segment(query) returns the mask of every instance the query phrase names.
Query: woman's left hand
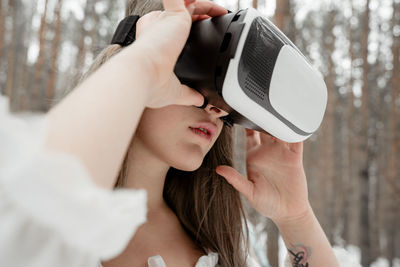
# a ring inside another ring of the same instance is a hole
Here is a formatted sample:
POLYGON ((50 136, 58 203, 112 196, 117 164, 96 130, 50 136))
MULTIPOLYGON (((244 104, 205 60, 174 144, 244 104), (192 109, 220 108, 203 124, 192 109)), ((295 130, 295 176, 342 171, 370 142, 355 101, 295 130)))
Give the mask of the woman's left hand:
POLYGON ((218 166, 216 172, 222 176, 235 188, 242 193, 257 211, 263 215, 271 219, 276 223, 299 218, 309 213, 311 208, 308 200, 307 183, 302 161, 303 153, 303 142, 295 143, 287 143, 269 135, 252 130, 246 129, 247 147, 247 158, 246 163, 248 180, 233 168, 229 166, 218 166))

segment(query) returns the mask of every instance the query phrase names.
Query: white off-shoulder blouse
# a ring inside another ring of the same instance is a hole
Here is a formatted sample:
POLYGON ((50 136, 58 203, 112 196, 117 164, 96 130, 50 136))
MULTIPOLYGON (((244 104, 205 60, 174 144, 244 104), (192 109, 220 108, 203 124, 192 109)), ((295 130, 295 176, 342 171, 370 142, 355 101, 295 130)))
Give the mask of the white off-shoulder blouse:
MULTIPOLYGON (((101 261, 106 261, 116 257, 124 250, 138 227, 146 221, 146 209, 147 194, 145 190, 124 189, 112 190, 102 189, 95 185, 84 165, 74 156, 58 152, 43 151, 48 131, 48 123, 42 114, 10 114, 8 108, 8 99, 0 95, 0 266, 15 267, 101 267, 101 261)), ((218 267, 218 253, 210 253, 199 258, 196 267, 218 267)), ((148 259, 148 267, 166 267, 165 263, 159 254, 148 259)), ((259 265, 253 258, 248 257, 248 267, 258 267, 259 265)))
MULTIPOLYGON (((195 266, 196 267, 218 267, 218 253, 212 252, 211 252, 206 255, 200 257, 195 266)), ((157 255, 148 258, 148 267, 167 267, 167 266, 163 259, 161 255, 157 255)), ((260 266, 257 261, 255 261, 252 257, 248 256, 247 261, 247 267, 260 267, 260 266)), ((103 267, 100 262, 98 266, 99 267, 103 267)))

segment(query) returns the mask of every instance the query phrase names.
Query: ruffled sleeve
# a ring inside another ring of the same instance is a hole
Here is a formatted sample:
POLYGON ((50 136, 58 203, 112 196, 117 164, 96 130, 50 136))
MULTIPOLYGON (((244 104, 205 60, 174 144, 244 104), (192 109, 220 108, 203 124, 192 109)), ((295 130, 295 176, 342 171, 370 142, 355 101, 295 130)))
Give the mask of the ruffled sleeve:
POLYGON ((201 256, 195 266, 196 267, 206 267, 213 266, 211 267, 217 266, 218 261, 219 257, 218 253, 214 252, 210 252, 206 255, 201 256))
POLYGON ((29 114, 9 115, 7 98, 0 96, 0 266, 12 267, 17 266, 63 267, 98 266, 99 260, 108 260, 120 254, 126 246, 138 227, 146 221, 146 190, 121 189, 112 191, 97 187, 91 179, 89 173, 83 164, 75 157, 62 153, 44 151, 48 122, 43 114, 29 114))

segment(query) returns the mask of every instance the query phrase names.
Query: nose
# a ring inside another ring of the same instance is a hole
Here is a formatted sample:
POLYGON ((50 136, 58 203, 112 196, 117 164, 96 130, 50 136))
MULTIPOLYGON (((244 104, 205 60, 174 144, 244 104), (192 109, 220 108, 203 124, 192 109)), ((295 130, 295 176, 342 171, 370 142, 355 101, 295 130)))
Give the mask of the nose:
POLYGON ((218 118, 223 117, 229 115, 229 113, 221 109, 210 104, 208 104, 205 108, 206 111, 214 117, 218 118))

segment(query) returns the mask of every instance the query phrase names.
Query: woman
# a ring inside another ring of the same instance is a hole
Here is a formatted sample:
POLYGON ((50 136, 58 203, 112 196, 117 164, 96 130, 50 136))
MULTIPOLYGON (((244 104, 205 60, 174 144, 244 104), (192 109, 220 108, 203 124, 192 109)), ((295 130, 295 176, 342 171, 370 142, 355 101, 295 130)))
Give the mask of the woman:
MULTIPOLYGON (((325 264, 330 261, 335 265, 335 260, 323 233, 312 214, 307 198, 306 180, 302 165, 302 143, 294 144, 286 144, 268 136, 254 131, 248 131, 248 151, 247 164, 250 183, 233 169, 226 166, 232 166, 231 131, 220 119, 226 112, 210 105, 206 106, 204 110, 193 106, 157 104, 147 106, 159 109, 145 109, 133 137, 117 181, 118 186, 128 188, 145 188, 148 194, 148 221, 140 227, 124 252, 117 258, 102 264, 106 267, 130 265, 141 266, 152 256, 160 254, 168 266, 194 266, 200 257, 209 253, 218 252, 219 263, 223 266, 244 266, 247 253, 242 227, 242 222, 245 218, 238 193, 229 183, 245 195, 250 202, 261 214, 274 220, 283 230, 283 235, 295 229, 300 233, 290 233, 286 239, 288 247, 294 253, 304 252, 307 257, 312 252, 301 239, 317 239, 319 243, 327 248, 314 252, 315 262, 321 257, 325 264), (214 132, 210 140, 191 130, 203 125, 213 128, 214 132), (226 182, 214 172, 218 165, 226 165, 217 169, 219 174, 226 178, 226 182), (300 232, 310 233, 307 237, 300 232), (304 229, 308 223, 311 229, 304 229), (297 225, 300 220, 304 226, 297 225), (293 244, 305 244, 297 247, 293 244)), ((138 15, 142 16, 138 23, 136 39, 140 42, 142 35, 147 34, 149 25, 162 19, 164 14, 162 2, 158 0, 128 1, 127 15, 138 15)), ((209 17, 196 15, 201 12, 212 16, 223 15, 228 11, 208 2, 197 2, 197 11, 192 20, 209 17)), ((87 74, 91 74, 109 58, 119 52, 121 47, 114 45, 104 50, 87 74)), ((155 50, 155 58, 170 54, 165 49, 172 49, 171 54, 177 55, 185 41, 183 34, 181 39, 174 42, 178 46, 155 50)), ((311 258, 303 258, 301 264, 312 263, 311 258)), ((165 66, 160 64, 160 68, 167 68, 171 71, 173 65, 165 66)), ((170 42, 172 36, 165 33, 165 39, 170 42)), ((164 36, 158 36, 153 42, 160 42, 164 36)), ((173 75, 171 80, 176 81, 173 75)))
MULTIPOLYGON (((180 84, 172 70, 188 36, 192 21, 225 14, 226 10, 208 1, 163 0, 164 11, 149 12, 160 9, 160 3, 148 1, 139 7, 135 1, 129 4, 128 13, 144 15, 138 22, 137 41, 125 49, 113 46, 105 50, 82 83, 45 116, 49 127, 45 146, 48 153, 60 152, 78 158, 88 173, 99 187, 110 189, 117 187, 128 191, 116 190, 120 195, 111 205, 107 200, 113 199, 104 189, 96 188, 70 177, 78 189, 75 197, 86 204, 93 203, 98 213, 105 212, 104 221, 98 220, 99 227, 82 213, 92 209, 78 205, 64 205, 62 211, 78 222, 75 228, 58 221, 50 216, 40 216, 41 221, 60 234, 57 241, 74 248, 81 267, 86 259, 89 267, 96 252, 104 267, 119 266, 184 266, 216 266, 251 266, 256 264, 249 258, 242 227, 245 219, 238 192, 242 193, 261 214, 272 219, 277 225, 286 244, 293 266, 339 266, 331 247, 308 202, 306 179, 302 163, 303 143, 287 144, 268 135, 247 130, 247 163, 248 181, 232 167, 231 132, 219 119, 227 113, 209 104, 202 110, 203 97, 194 90, 180 84), (133 204, 124 202, 122 195, 144 192, 134 189, 147 189, 147 203, 141 194, 135 199, 126 197, 126 201, 136 201, 137 211, 132 210, 133 204), (213 134, 206 138, 195 128, 209 128, 213 134), (147 221, 143 224, 143 207, 147 204, 147 221), (92 231, 90 227, 97 230, 89 235, 83 230, 92 231), (71 207, 79 207, 75 216, 71 207), (85 197, 86 193, 91 197, 89 202, 85 197), (69 237, 68 233, 80 233, 69 237), (110 237, 113 230, 116 237, 110 237)), ((65 193, 59 184, 48 180, 55 189, 65 193)), ((53 263, 62 258, 61 254, 47 253, 54 257, 53 263)), ((37 207, 28 203, 29 208, 37 207)))

